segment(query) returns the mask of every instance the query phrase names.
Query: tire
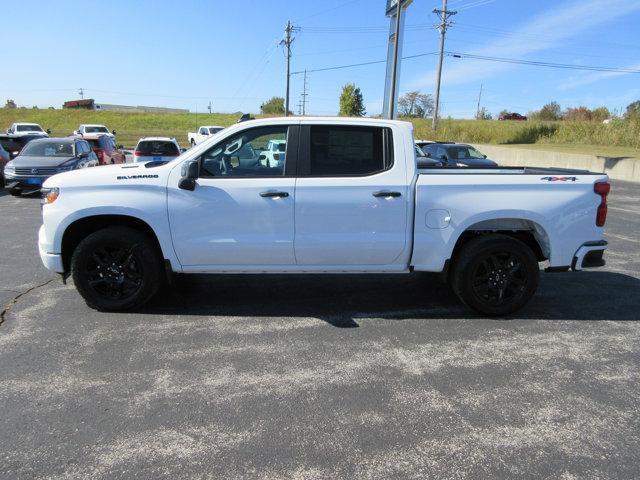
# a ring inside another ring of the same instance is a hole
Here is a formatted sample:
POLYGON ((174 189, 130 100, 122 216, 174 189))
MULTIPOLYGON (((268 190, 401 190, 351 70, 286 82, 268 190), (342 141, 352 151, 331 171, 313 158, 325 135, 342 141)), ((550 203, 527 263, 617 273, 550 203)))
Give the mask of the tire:
POLYGON ((492 317, 511 314, 523 307, 531 298, 537 289, 539 278, 539 264, 531 248, 517 239, 504 235, 491 234, 481 236, 468 242, 454 260, 451 282, 453 290, 462 302, 473 310, 492 317))
POLYGON ((125 227, 109 227, 88 235, 76 248, 71 258, 71 272, 75 286, 89 307, 102 311, 120 311, 133 309, 147 303, 161 287, 163 276, 161 256, 152 242, 147 236, 134 229, 125 227))
POLYGON ((21 190, 17 189, 9 189, 9 192, 11 196, 17 197, 21 196, 22 193, 21 190))

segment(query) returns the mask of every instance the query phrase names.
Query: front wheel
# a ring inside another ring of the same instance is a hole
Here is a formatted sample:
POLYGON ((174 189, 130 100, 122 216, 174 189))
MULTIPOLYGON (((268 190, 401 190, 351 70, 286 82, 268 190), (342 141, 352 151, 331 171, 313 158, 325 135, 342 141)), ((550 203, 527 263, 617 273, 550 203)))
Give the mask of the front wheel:
POLYGON ((151 299, 160 288, 162 276, 161 260, 158 250, 149 238, 136 230, 124 227, 109 227, 90 234, 82 241, 74 251, 71 261, 71 271, 75 286, 88 305, 92 308, 103 311, 120 311, 134 308, 142 305, 151 299))
POLYGON ((478 237, 466 244, 456 258, 453 266, 452 287, 457 296, 469 307, 487 316, 502 316, 515 312, 524 306, 534 294, 537 288, 539 279, 539 269, 537 260, 532 250, 522 242, 506 235, 491 234, 478 237))

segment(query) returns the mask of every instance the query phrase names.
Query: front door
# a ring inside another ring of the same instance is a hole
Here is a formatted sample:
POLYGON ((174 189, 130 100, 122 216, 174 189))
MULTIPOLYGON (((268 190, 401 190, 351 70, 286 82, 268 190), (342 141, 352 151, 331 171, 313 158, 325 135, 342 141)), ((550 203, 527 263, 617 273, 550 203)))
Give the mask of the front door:
POLYGON ((408 261, 407 230, 409 199, 402 139, 394 140, 391 129, 383 126, 358 126, 310 124, 301 126, 301 139, 295 209, 295 250, 298 265, 316 266, 325 265, 334 270, 385 266, 392 270, 408 261), (400 153, 394 162, 394 150, 400 153))
POLYGON ((246 270, 251 266, 256 269, 295 265, 294 244, 295 177, 289 174, 297 155, 288 153, 288 149, 297 150, 297 126, 282 125, 247 129, 227 137, 200 156, 200 174, 194 191, 178 189, 179 167, 173 170, 168 187, 168 205, 171 233, 176 254, 185 271, 246 270), (287 142, 286 162, 266 166, 267 145, 273 141, 287 142))

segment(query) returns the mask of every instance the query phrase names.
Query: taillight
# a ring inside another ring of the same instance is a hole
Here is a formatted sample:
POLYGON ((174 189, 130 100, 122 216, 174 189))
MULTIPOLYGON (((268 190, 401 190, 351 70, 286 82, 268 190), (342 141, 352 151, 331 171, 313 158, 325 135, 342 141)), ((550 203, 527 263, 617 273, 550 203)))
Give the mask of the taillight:
POLYGON ((134 153, 134 156, 143 156, 142 152, 138 150, 137 149, 134 153))
POLYGON ((601 202, 597 209, 596 222, 596 226, 602 227, 605 223, 608 210, 607 203, 607 196, 610 191, 610 184, 607 182, 598 182, 594 184, 594 192, 601 196, 601 202))
POLYGON ((279 154, 275 153, 277 154, 273 154, 274 161, 275 160, 279 160, 279 154))

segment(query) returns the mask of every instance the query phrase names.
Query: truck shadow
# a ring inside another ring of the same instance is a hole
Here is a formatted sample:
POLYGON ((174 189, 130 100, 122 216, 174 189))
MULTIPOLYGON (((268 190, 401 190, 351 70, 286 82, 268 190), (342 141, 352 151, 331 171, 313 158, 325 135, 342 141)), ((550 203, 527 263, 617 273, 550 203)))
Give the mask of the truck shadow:
MULTIPOLYGON (((297 317, 311 317, 320 319, 336 327, 345 328, 358 327, 358 319, 380 319, 395 320, 412 319, 483 318, 462 306, 449 287, 439 282, 436 275, 415 274, 408 275, 182 275, 143 311, 148 314, 191 315, 297 317)), ((619 273, 603 272, 542 274, 539 291, 526 307, 507 319, 584 320, 610 320, 627 321, 640 319, 640 279, 619 273)))

